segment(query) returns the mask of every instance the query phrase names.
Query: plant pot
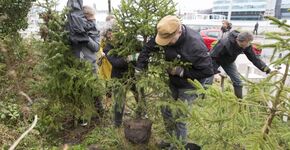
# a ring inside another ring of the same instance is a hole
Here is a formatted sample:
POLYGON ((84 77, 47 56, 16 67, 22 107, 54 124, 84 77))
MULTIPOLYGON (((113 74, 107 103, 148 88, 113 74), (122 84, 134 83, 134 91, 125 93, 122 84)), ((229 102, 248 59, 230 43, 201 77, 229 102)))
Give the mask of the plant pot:
POLYGON ((149 141, 151 135, 152 121, 148 119, 132 119, 124 121, 124 130, 125 138, 131 142, 135 144, 147 144, 149 141))

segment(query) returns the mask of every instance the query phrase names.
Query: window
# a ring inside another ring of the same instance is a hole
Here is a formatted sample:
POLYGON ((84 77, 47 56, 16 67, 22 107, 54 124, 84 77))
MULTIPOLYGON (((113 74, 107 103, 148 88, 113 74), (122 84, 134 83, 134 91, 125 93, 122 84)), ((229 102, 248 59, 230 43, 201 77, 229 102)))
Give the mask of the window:
POLYGON ((219 32, 217 31, 209 31, 205 33, 207 34, 206 35, 209 37, 218 38, 219 32))

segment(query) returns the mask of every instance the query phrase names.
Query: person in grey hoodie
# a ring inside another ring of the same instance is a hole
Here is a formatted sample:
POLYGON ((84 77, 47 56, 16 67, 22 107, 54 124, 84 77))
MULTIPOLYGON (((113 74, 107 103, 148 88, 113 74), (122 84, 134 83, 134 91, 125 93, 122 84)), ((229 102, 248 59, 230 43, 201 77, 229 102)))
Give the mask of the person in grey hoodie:
POLYGON ((88 34, 89 38, 89 42, 82 46, 81 54, 83 54, 82 58, 92 63, 93 67, 93 73, 96 73, 97 69, 96 58, 96 52, 98 52, 99 48, 99 38, 100 40, 99 32, 96 27, 95 20, 95 13, 92 7, 86 6, 84 6, 83 9, 84 14, 87 21, 86 20, 86 24, 85 28, 88 34))

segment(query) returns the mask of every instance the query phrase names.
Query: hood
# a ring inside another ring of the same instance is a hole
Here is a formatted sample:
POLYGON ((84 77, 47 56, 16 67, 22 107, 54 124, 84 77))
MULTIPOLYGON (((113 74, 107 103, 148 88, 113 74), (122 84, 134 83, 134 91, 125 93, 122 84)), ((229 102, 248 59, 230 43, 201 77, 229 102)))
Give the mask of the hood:
POLYGON ((83 4, 83 0, 68 0, 67 5, 68 8, 72 11, 78 10, 82 10, 83 4))
POLYGON ((228 35, 228 38, 231 43, 235 43, 236 41, 236 39, 238 35, 240 32, 235 30, 231 31, 228 35))

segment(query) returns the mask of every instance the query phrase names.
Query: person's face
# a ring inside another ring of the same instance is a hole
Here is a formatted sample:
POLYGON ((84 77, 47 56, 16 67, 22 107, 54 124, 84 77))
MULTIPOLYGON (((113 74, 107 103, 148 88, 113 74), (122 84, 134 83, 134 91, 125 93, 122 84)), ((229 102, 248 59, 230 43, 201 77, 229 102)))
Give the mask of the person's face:
POLYGON ((173 45, 177 42, 182 32, 181 28, 180 31, 178 31, 168 44, 168 46, 173 45))
POLYGON ((108 40, 112 40, 112 35, 113 37, 112 32, 113 31, 108 31, 106 34, 106 36, 108 40))
POLYGON ((222 23, 222 27, 227 28, 227 26, 228 26, 226 22, 223 21, 222 23))
POLYGON ((242 48, 245 49, 251 45, 251 42, 250 44, 251 41, 247 41, 247 40, 240 42, 242 41, 237 40, 238 45, 242 48))

